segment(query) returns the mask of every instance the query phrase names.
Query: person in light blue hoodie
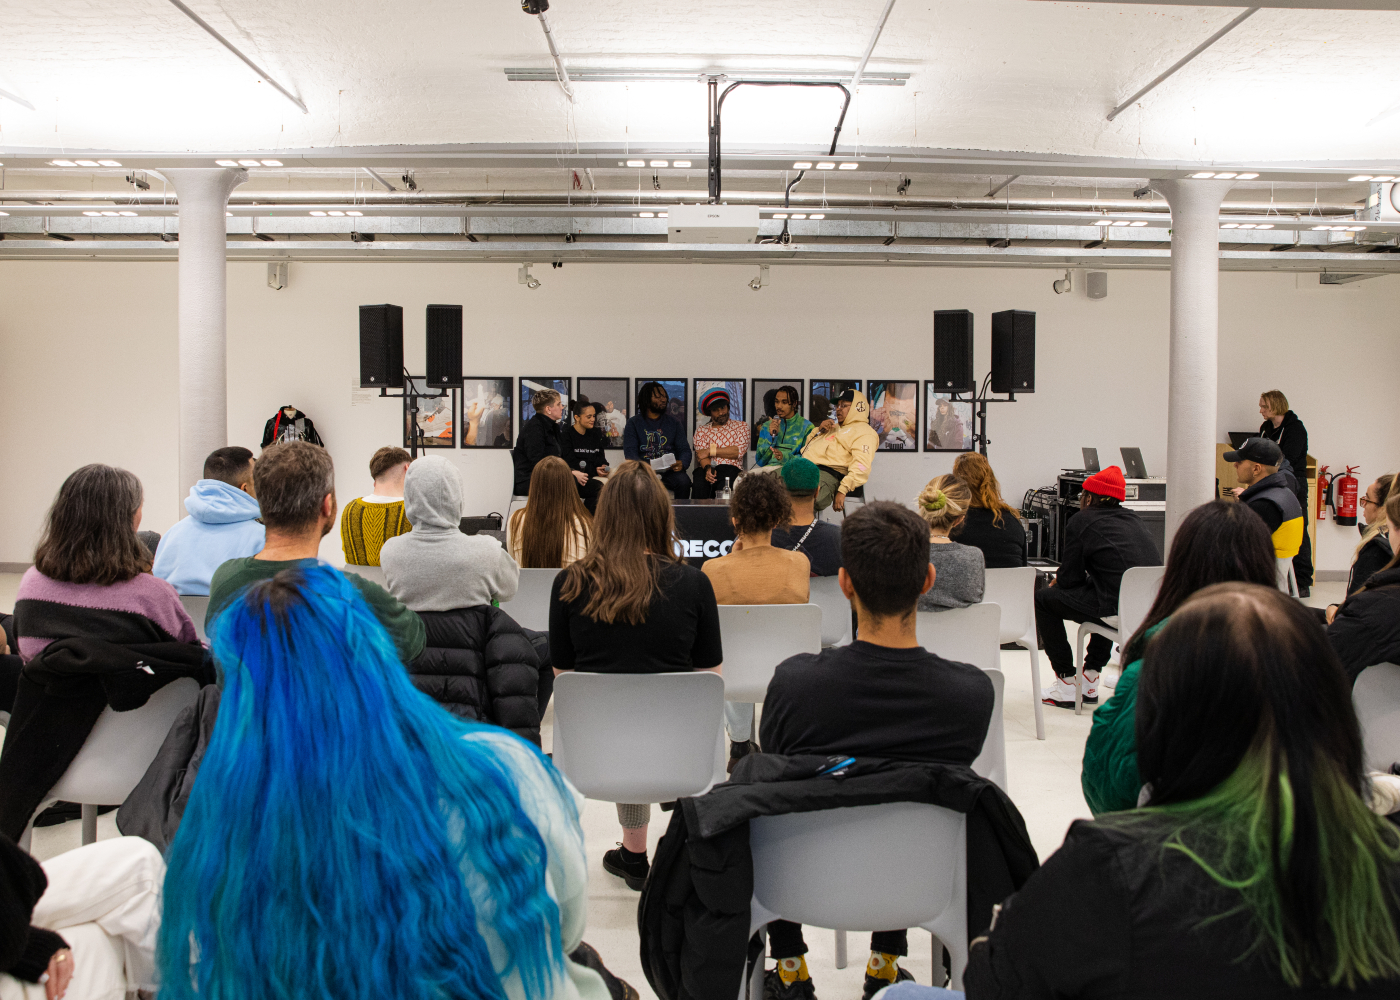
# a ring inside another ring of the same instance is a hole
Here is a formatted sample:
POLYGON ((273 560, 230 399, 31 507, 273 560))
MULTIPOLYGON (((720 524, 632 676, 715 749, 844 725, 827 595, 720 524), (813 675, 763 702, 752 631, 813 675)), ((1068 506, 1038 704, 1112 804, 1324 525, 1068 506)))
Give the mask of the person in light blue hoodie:
POLYGON ((208 596, 211 577, 221 564, 230 559, 252 557, 264 548, 265 532, 254 490, 253 475, 254 458, 251 450, 232 445, 215 451, 206 458, 202 479, 192 487, 184 505, 190 516, 176 523, 162 538, 156 552, 152 573, 172 584, 180 595, 208 596))

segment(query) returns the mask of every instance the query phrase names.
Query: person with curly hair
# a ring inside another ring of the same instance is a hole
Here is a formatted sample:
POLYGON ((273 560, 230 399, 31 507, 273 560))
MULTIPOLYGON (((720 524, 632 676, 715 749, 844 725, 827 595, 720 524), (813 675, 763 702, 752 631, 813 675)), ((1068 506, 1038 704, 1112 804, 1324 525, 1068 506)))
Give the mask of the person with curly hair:
MULTIPOLYGON (((746 475, 739 480, 729 504, 730 515, 737 537, 729 555, 706 561, 701 568, 713 586, 718 605, 806 604, 809 597, 810 565, 807 555, 774 546, 771 541, 772 530, 792 519, 792 502, 780 477, 771 475, 746 475)), ((753 738, 754 705, 725 701, 726 724, 731 742, 729 769, 742 757, 757 750, 753 738)))

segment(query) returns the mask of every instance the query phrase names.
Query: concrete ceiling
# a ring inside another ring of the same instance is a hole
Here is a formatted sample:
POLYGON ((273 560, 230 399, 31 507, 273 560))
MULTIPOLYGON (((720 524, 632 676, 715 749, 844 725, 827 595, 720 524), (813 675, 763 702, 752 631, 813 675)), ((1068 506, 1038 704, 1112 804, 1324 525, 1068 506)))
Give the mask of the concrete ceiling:
MULTIPOLYGON (((504 68, 550 66, 540 25, 512 0, 423 0, 395 5, 365 0, 308 0, 275 4, 245 0, 188 0, 193 9, 307 104, 305 116, 165 0, 0 0, 0 87, 33 104, 36 111, 0 98, 0 152, 45 149, 192 151, 293 149, 466 143, 677 144, 698 149, 705 143, 705 87, 699 83, 578 83, 573 105, 554 83, 508 83, 504 68)), ((1386 162, 1400 154, 1400 11, 1265 9, 1110 124, 1106 112, 1239 13, 1218 5, 1068 3, 1036 0, 898 0, 870 64, 871 71, 910 73, 906 87, 862 86, 843 132, 842 150, 909 147, 988 150, 1200 163, 1285 161, 1386 162)), ((554 0, 550 22, 566 62, 572 66, 744 70, 827 71, 854 67, 884 6, 882 0, 677 0, 659 5, 620 0, 554 0)), ((726 106, 725 146, 809 146, 827 142, 839 107, 836 92, 764 89, 735 94, 726 106)), ((1346 7, 1397 6, 1355 0, 1346 7)))

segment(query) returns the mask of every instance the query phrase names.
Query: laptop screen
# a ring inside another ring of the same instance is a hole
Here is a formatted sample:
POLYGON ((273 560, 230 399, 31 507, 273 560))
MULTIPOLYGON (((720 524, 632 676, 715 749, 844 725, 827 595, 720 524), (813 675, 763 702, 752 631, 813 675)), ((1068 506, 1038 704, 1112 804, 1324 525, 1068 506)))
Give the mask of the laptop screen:
POLYGON ((1095 473, 1100 471, 1099 461, 1096 448, 1081 448, 1084 465, 1084 471, 1095 473))
POLYGON ((1232 431, 1227 434, 1233 449, 1237 449, 1243 445, 1244 441, 1251 437, 1255 437, 1259 436, 1257 432, 1251 431, 1246 432, 1232 431))
POLYGON ((1128 479, 1144 479, 1148 478, 1140 449, 1135 447, 1125 447, 1120 449, 1128 479))

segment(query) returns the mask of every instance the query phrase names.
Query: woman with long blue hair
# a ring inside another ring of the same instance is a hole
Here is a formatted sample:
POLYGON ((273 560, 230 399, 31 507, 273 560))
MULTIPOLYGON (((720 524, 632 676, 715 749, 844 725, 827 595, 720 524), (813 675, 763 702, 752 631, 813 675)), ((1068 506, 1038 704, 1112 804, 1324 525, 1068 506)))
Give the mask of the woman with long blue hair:
POLYGON ((226 676, 218 720, 177 835, 170 847, 158 955, 162 1000, 250 1000, 292 997, 379 1000, 502 998, 517 1000, 602 1000, 611 994, 600 974, 565 957, 580 945, 585 918, 586 869, 577 795, 538 750, 502 728, 459 721, 413 687, 388 636, 355 588, 334 568, 314 566, 288 569, 245 590, 212 625, 213 651, 226 676))

